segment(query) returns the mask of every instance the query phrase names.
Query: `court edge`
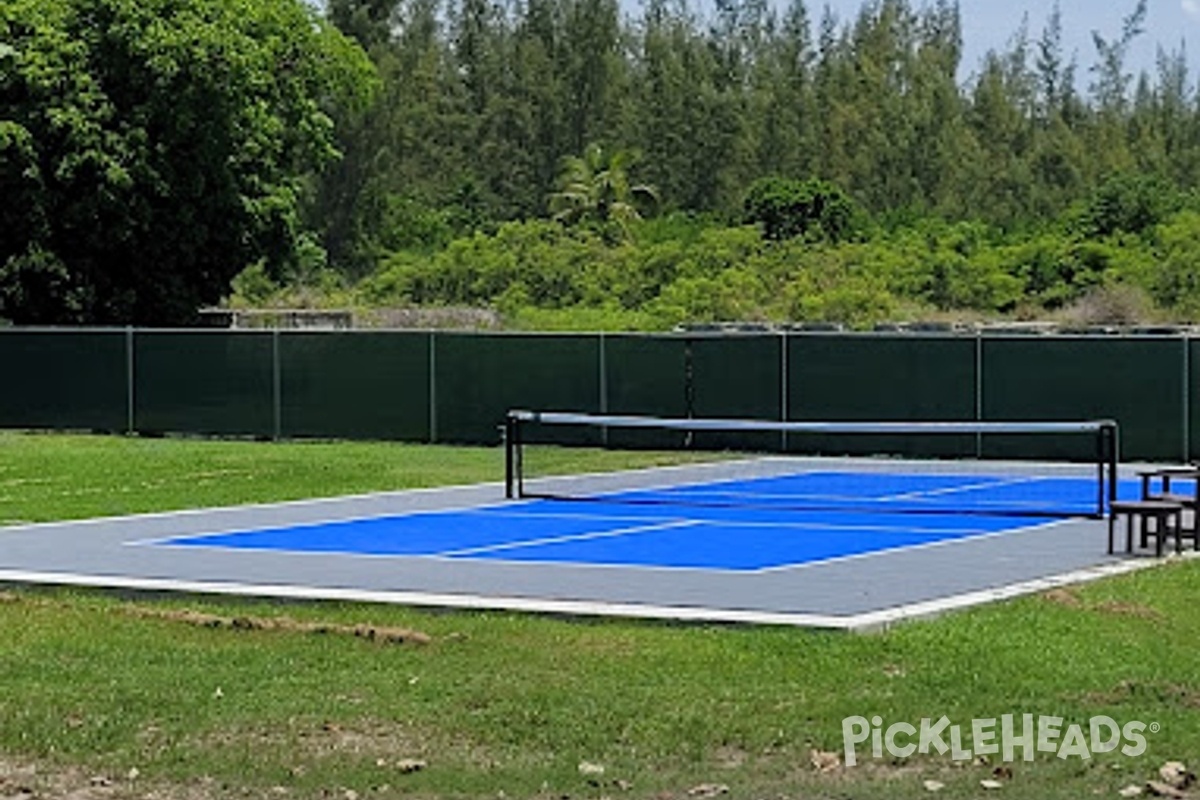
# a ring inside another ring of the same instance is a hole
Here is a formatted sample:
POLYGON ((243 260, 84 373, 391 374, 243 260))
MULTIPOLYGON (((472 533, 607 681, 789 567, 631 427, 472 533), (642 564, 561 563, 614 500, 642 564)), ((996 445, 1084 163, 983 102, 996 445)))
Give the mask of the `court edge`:
MULTIPOLYGON (((747 610, 513 597, 488 597, 460 594, 373 590, 276 584, 254 584, 214 581, 194 581, 0 569, 0 585, 50 585, 153 592, 165 592, 297 600, 321 600, 477 610, 494 610, 556 614, 568 616, 599 616, 693 623, 753 624, 827 629, 866 633, 885 630, 900 622, 935 617, 941 614, 1057 588, 1135 572, 1165 563, 1155 559, 1130 559, 1062 574, 858 615, 841 616, 747 610)), ((1200 558, 1191 553, 1174 558, 1200 558)))

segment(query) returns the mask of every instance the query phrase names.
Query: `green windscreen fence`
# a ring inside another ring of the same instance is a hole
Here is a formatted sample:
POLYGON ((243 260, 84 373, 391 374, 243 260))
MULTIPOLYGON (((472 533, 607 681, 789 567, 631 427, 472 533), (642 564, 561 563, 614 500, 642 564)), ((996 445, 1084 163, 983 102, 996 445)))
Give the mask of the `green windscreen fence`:
POLYGON ((607 335, 602 339, 607 413, 676 418, 688 417, 690 401, 686 376, 687 344, 682 338, 662 336, 607 335))
POLYGON ((430 359, 432 333, 310 332, 285 333, 280 335, 280 410, 283 436, 428 441, 430 437, 430 359))
POLYGON ((138 332, 134 340, 135 416, 137 431, 152 433, 177 432, 268 437, 276 434, 273 333, 169 331, 138 332))
POLYGON ((10 331, 0 331, 0 369, 5 374, 4 389, 0 393, 0 424, 10 427, 95 430, 110 432, 126 431, 128 427, 126 348, 127 333, 123 331, 10 331))
MULTIPOLYGON (((310 332, 82 329, 0 329, 0 365, 7 379, 0 394, 0 426, 270 437, 329 437, 496 444, 505 412, 512 408, 657 416, 807 421, 1044 421, 1112 418, 1120 422, 1124 459, 1175 462, 1200 456, 1200 338, 1142 336, 979 336, 812 334, 597 334, 555 335, 404 332, 310 332)), ((1045 438, 948 436, 927 439, 769 434, 734 440, 692 435, 682 442, 662 432, 608 431, 608 444, 636 447, 706 447, 824 453, 1021 458, 1091 458, 1077 443, 1045 438)))
MULTIPOLYGON (((607 335, 602 339, 605 385, 606 413, 675 418, 686 418, 693 401, 687 377, 688 351, 687 343, 683 338, 667 336, 607 335)), ((678 448, 687 443, 678 436, 660 431, 634 430, 609 431, 607 444, 617 447, 642 448, 678 448)))
MULTIPOLYGON (((778 421, 782 419, 783 408, 784 338, 778 335, 743 336, 697 337, 688 340, 688 372, 691 383, 692 410, 695 417, 778 421)), ((696 433, 695 438, 699 446, 757 451, 778 451, 784 447, 785 439, 777 434, 739 434, 736 438, 728 434, 696 433)))
MULTIPOLYGON (((976 339, 963 337, 818 335, 796 335, 788 338, 788 411, 790 421, 968 421, 976 418, 976 339)), ((830 437, 809 435, 789 437, 790 448, 800 452, 858 455, 881 453, 920 456, 973 456, 978 444, 972 436, 939 436, 922 439, 876 436, 830 437)))
MULTIPOLYGON (((982 409, 986 420, 1073 420, 1110 417, 1119 421, 1123 451, 1126 458, 1166 461, 1184 459, 1186 340, 1180 338, 1124 337, 1036 337, 982 339, 982 409)), ((985 455, 1004 457, 1070 458, 1090 456, 1076 452, 1067 442, 1039 439, 1036 448, 1021 442, 997 442, 985 455)))
POLYGON ((501 439, 500 430, 508 410, 518 408, 588 412, 596 413, 600 406, 599 338, 595 336, 539 335, 483 335, 446 333, 435 335, 433 345, 433 395, 436 405, 434 439, 443 442, 482 444, 498 444, 501 439))
POLYGON ((1188 375, 1186 416, 1184 422, 1186 432, 1185 436, 1187 451, 1185 460, 1194 460, 1200 458, 1200 340, 1190 339, 1186 342, 1188 348, 1187 355, 1187 375, 1188 375))

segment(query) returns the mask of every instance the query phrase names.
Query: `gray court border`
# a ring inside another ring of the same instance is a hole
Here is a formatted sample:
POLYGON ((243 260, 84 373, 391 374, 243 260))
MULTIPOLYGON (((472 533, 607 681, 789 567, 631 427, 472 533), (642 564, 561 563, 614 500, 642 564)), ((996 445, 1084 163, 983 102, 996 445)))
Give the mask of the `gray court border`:
MULTIPOLYGON (((613 567, 446 560, 440 563, 425 557, 358 556, 277 552, 194 553, 190 548, 131 547, 129 543, 226 530, 306 524, 385 515, 504 505, 502 484, 478 485, 15 526, 0 528, 0 582, 289 599, 349 601, 449 608, 669 620, 678 622, 766 624, 863 631, 1076 583, 1129 573, 1159 563, 1156 559, 1105 556, 1106 524, 1095 520, 1072 520, 1052 526, 949 541, 935 548, 908 548, 776 569, 767 574, 707 574, 702 570, 680 570, 674 575, 613 567)), ((797 458, 675 467, 570 479, 587 488, 654 485, 707 480, 728 472, 763 474, 797 468, 797 458)), ((814 461, 812 469, 855 466, 856 459, 814 461)), ((906 464, 888 461, 880 470, 904 470, 906 464)), ((944 468, 962 473, 966 465, 952 461, 944 468)), ((993 472, 1000 466, 989 462, 978 471, 993 472)))
POLYGON ((464 595, 393 591, 375 591, 268 584, 245 584, 209 581, 195 581, 6 570, 0 570, 0 583, 23 585, 31 584, 209 595, 224 595, 273 599, 357 602, 472 610, 494 610, 574 616, 594 616, 699 623, 750 624, 815 628, 862 632, 880 631, 902 622, 929 618, 979 605, 1006 600, 1070 585, 1121 575, 1154 566, 1156 562, 1130 561, 1016 584, 1001 589, 983 590, 938 600, 850 616, 767 612, 561 600, 533 600, 517 597, 479 597, 464 595))

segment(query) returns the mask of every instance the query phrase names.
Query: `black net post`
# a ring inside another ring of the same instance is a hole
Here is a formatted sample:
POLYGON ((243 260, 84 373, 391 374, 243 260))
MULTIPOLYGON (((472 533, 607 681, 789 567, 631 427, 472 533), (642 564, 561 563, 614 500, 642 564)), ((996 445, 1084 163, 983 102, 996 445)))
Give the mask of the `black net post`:
POLYGON ((520 422, 515 413, 509 412, 506 416, 502 431, 502 435, 505 452, 505 491, 507 499, 516 499, 521 496, 520 461, 520 422))
POLYGON ((1103 517, 1106 509, 1111 517, 1113 503, 1117 501, 1118 489, 1118 469, 1120 457, 1120 448, 1119 429, 1117 421, 1104 421, 1099 431, 1101 483, 1100 516, 1103 517), (1107 468, 1107 481, 1103 474, 1107 468), (1107 493, 1107 505, 1104 499, 1107 493))

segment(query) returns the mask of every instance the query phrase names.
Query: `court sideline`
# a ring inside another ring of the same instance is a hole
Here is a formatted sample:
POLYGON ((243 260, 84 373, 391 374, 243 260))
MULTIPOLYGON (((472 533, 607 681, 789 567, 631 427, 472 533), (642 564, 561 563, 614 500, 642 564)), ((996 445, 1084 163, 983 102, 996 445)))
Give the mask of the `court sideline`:
MULTIPOLYGON (((358 521, 417 515, 471 515, 483 508, 508 513, 521 506, 504 503, 502 484, 486 485, 4 528, 0 530, 0 581, 299 598, 354 600, 465 608, 485 608, 700 621, 762 623, 867 630, 907 619, 1140 568, 1154 561, 1105 556, 1105 523, 1089 519, 1059 519, 940 537, 904 546, 763 563, 665 565, 626 559, 582 563, 577 557, 516 559, 523 541, 493 543, 474 553, 382 552, 358 549, 230 546, 212 536, 344 525, 358 521)), ((693 476, 673 469, 671 480, 704 479, 707 467, 699 466, 693 476)), ((582 512, 602 517, 612 511, 582 512)))

